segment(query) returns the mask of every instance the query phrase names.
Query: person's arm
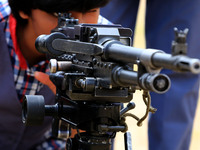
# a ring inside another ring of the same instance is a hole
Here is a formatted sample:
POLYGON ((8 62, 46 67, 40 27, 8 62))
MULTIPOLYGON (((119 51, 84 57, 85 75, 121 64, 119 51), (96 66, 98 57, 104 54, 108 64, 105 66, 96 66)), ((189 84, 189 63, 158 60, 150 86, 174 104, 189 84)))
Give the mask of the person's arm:
POLYGON ((56 94, 56 87, 51 81, 49 78, 49 75, 45 73, 36 71, 34 75, 36 79, 42 83, 42 84, 46 85, 51 89, 54 94, 56 94))

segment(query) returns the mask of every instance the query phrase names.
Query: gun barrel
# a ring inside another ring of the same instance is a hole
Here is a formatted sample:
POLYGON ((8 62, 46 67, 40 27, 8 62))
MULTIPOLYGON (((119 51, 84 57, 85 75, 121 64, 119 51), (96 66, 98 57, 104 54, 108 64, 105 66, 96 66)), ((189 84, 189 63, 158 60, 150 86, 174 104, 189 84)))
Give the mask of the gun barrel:
POLYGON ((139 48, 136 48, 128 46, 123 45, 116 41, 110 41, 112 42, 105 43, 105 49, 104 47, 105 55, 105 59, 110 59, 120 61, 132 63, 136 63, 136 59, 137 61, 140 55, 141 55, 144 50, 139 48))
POLYGON ((152 58, 152 64, 153 62, 154 66, 161 67, 174 70, 174 71, 187 72, 185 71, 190 72, 196 74, 200 73, 200 63, 199 59, 191 58, 190 58, 186 56, 181 55, 173 56, 169 54, 163 53, 156 53, 152 58))
POLYGON ((190 58, 186 56, 182 55, 178 55, 174 56, 170 54, 168 54, 160 50, 154 49, 143 49, 127 46, 121 44, 117 41, 110 41, 103 46, 105 46, 104 51, 104 55, 105 59, 109 60, 109 59, 113 60, 126 62, 131 63, 136 63, 138 59, 144 66, 148 66, 153 69, 158 69, 163 68, 170 69, 175 71, 184 72, 190 72, 196 74, 200 73, 200 60, 198 59, 190 58))

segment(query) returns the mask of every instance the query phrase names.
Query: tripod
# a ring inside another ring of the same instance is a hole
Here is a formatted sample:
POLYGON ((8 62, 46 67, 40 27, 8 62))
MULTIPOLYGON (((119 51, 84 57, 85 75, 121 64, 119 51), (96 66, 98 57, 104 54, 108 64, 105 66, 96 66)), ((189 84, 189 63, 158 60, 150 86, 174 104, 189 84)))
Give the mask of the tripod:
MULTIPOLYGON (((80 129, 86 131, 81 133, 77 133, 74 138, 67 138, 66 147, 67 150, 111 150, 112 141, 115 137, 117 131, 126 132, 127 130, 128 129, 123 116, 126 112, 135 107, 135 103, 129 103, 125 109, 121 109, 121 103, 113 103, 103 104, 91 102, 76 102, 66 101, 69 103, 64 105, 63 101, 59 101, 54 105, 44 105, 44 100, 43 96, 33 96, 29 95, 25 97, 23 102, 22 117, 23 121, 27 124, 38 124, 42 123, 45 116, 53 116, 54 118, 53 133, 57 136, 59 128, 58 119, 65 123, 69 124, 74 128, 80 129), (36 114, 35 112, 36 108, 38 110, 36 114)), ((130 133, 125 133, 125 150, 131 150, 130 137, 130 133)))

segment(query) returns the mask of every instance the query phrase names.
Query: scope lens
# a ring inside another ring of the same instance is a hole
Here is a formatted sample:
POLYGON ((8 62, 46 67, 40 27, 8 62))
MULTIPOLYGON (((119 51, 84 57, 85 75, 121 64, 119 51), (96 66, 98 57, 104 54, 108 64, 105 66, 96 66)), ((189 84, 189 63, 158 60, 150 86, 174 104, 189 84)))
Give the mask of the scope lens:
POLYGON ((153 84, 156 90, 157 90, 161 92, 166 91, 169 87, 169 82, 165 76, 157 76, 154 81, 153 84))

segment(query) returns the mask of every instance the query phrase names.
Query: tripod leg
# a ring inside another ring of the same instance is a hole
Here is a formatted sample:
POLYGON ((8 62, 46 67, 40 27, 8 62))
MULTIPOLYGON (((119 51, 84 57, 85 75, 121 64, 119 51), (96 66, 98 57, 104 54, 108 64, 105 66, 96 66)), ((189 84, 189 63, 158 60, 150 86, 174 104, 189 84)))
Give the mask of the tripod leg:
POLYGON ((132 144, 131 133, 130 132, 126 132, 124 135, 124 138, 125 150, 132 150, 132 144))

